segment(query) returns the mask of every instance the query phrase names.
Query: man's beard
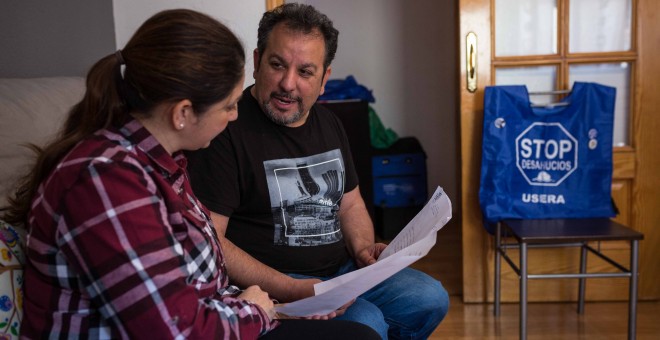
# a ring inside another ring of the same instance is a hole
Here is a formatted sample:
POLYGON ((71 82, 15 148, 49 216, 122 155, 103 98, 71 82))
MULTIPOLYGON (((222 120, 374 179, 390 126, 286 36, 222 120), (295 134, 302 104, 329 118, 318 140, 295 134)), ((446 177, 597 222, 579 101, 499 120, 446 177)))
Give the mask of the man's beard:
POLYGON ((287 126, 291 124, 295 123, 301 120, 304 116, 305 111, 302 105, 302 98, 292 98, 291 96, 278 94, 279 95, 273 94, 270 99, 264 102, 263 105, 266 115, 275 123, 279 125, 287 126), (274 98, 278 96, 297 101, 298 106, 298 110, 287 116, 282 115, 278 115, 276 110, 270 105, 270 100, 278 100, 274 98))

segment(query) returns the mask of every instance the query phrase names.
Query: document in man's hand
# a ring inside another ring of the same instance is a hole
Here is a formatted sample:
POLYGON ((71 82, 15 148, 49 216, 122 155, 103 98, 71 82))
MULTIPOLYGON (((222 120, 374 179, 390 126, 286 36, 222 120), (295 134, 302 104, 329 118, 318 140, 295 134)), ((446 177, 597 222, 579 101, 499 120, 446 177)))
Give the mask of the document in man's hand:
POLYGON ((315 315, 324 315, 329 314, 414 262, 426 255, 435 243, 437 233, 451 218, 451 202, 441 187, 438 187, 431 198, 423 208, 392 241, 381 254, 376 263, 321 283, 315 285, 315 296, 276 306, 276 311, 281 314, 300 317, 315 315))

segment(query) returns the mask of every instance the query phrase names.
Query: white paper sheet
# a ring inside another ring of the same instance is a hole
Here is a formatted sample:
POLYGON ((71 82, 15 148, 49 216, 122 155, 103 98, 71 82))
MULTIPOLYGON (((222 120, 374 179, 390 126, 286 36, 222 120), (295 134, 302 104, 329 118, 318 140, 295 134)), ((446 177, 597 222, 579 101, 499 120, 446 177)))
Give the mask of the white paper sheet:
POLYGON ((427 204, 423 208, 392 241, 381 254, 377 262, 371 265, 324 282, 315 285, 315 296, 289 303, 275 306, 277 312, 291 316, 324 315, 336 310, 399 271, 426 255, 436 241, 436 234, 451 218, 451 202, 442 189, 438 187, 427 204))

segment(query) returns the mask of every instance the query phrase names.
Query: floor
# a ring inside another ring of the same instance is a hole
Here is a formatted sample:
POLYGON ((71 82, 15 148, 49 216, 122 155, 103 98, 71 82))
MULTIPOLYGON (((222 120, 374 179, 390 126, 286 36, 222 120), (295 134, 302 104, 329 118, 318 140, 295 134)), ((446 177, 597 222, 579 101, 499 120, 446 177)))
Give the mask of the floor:
MULTIPOLYGON (((460 224, 452 221, 439 232, 437 243, 428 255, 411 266, 441 280, 450 295, 450 311, 445 319, 429 339, 518 339, 519 331, 519 305, 515 303, 502 304, 500 317, 493 316, 493 304, 464 304, 461 297, 462 291, 462 270, 460 224)), ((575 303, 529 303, 528 308, 528 339, 627 339, 627 320, 628 306, 627 302, 590 302, 585 305, 585 314, 577 315, 575 303)), ((637 339, 660 339, 660 301, 638 302, 637 339)))
MULTIPOLYGON (((528 339, 593 339, 604 340, 627 339, 627 322, 628 304, 624 302, 607 303, 594 302, 585 304, 585 312, 582 316, 576 313, 577 304, 569 303, 533 303, 528 305, 528 339)), ((452 296, 450 300, 450 310, 447 316, 429 339, 518 339, 519 326, 518 313, 519 304, 502 304, 501 309, 501 315, 497 317, 493 316, 493 304, 463 304, 459 296, 452 296)), ((638 303, 637 339, 660 339, 660 301, 638 303)))

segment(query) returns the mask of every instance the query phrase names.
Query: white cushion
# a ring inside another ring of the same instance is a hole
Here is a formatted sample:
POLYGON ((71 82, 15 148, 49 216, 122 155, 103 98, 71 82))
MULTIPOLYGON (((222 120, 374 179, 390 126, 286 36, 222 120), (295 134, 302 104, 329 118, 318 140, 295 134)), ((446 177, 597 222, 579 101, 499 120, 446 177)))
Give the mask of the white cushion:
POLYGON ((30 143, 42 145, 53 137, 60 129, 70 108, 82 99, 85 87, 84 78, 78 77, 54 77, 48 78, 13 79, 0 78, 0 206, 6 205, 6 195, 12 190, 16 180, 27 171, 28 167, 34 160, 34 153, 20 145, 30 143))

